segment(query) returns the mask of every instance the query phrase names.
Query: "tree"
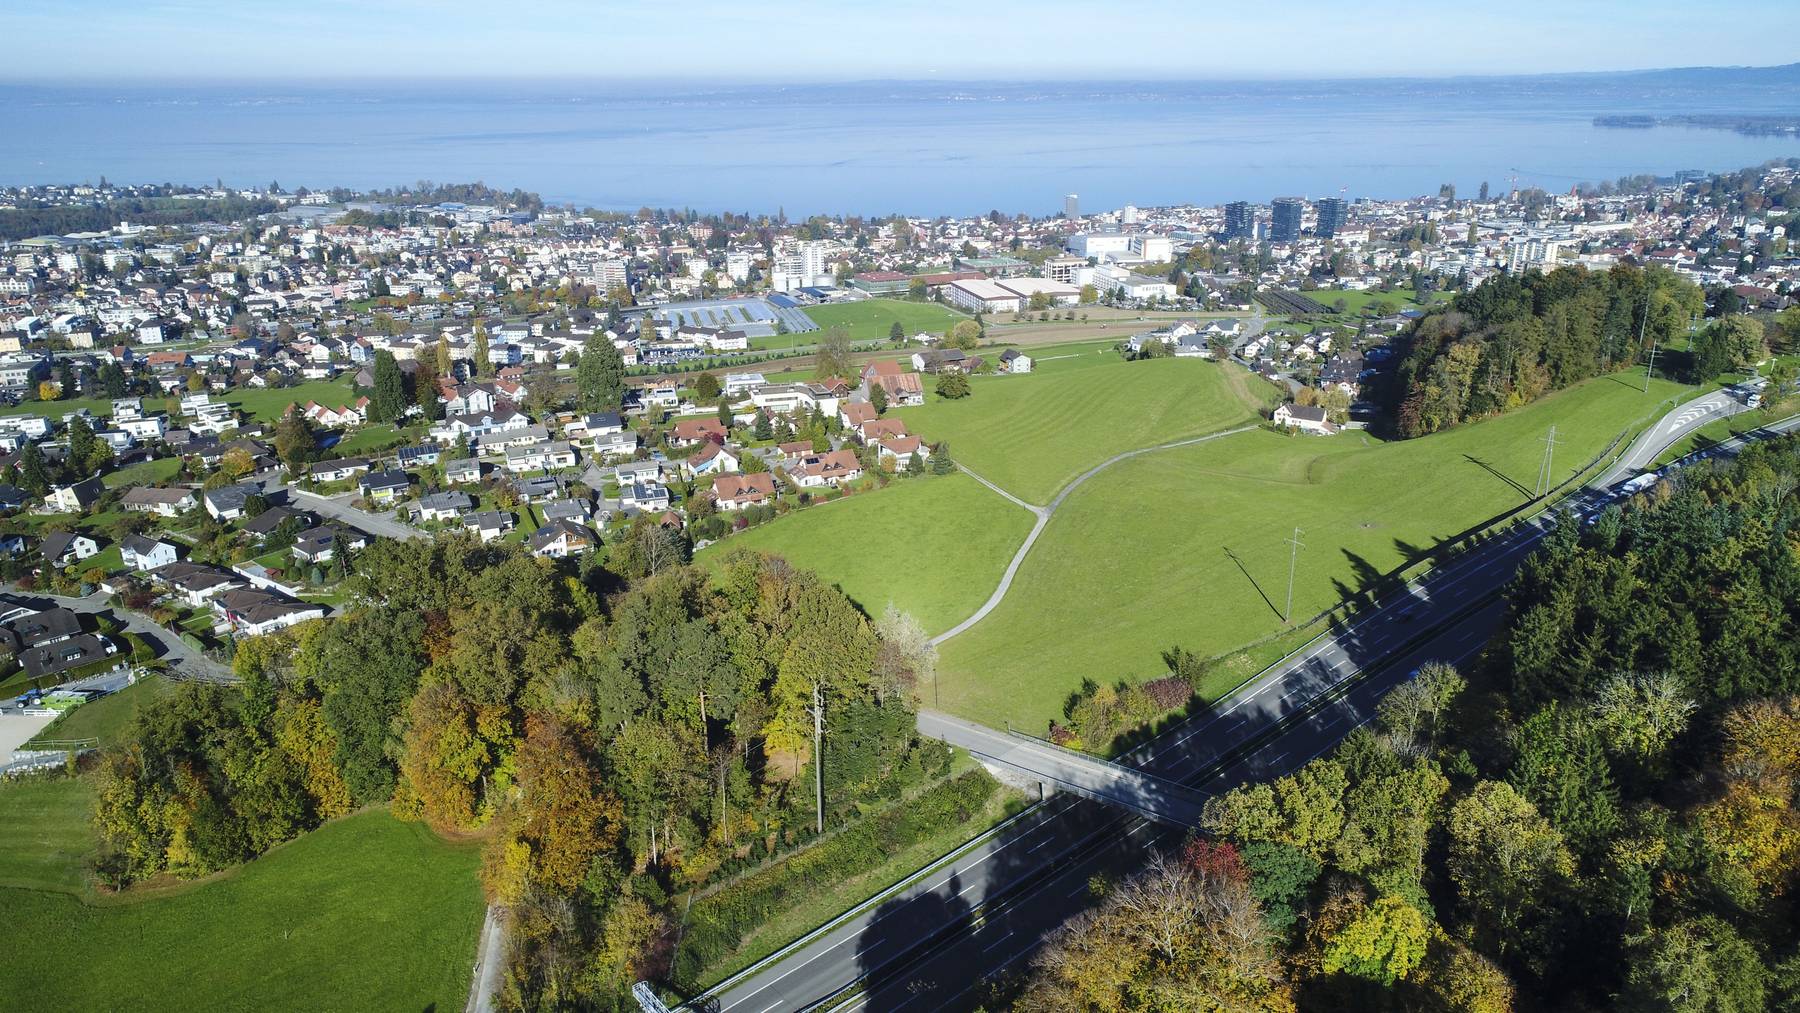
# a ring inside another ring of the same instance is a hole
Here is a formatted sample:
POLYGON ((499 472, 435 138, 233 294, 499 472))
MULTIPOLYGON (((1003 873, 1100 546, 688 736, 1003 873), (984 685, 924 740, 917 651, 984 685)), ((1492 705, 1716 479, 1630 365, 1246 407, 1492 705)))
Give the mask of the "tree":
POLYGON ((35 496, 42 496, 48 492, 50 485, 48 471, 41 450, 35 442, 26 442, 21 451, 18 467, 20 487, 35 496))
POLYGON ((576 368, 576 385, 582 409, 591 412, 615 410, 623 403, 625 368, 621 353, 615 344, 601 332, 588 337, 576 368))
POLYGON ((1424 962, 1429 940, 1429 930, 1425 918, 1417 909, 1397 896, 1383 896, 1331 938, 1325 952, 1323 966, 1328 973, 1345 973, 1387 985, 1406 977, 1424 962))
POLYGON ((477 377, 488 377, 493 375, 493 364, 490 358, 488 335, 483 325, 477 324, 473 333, 472 348, 473 368, 477 377))
POLYGON ((37 384, 37 397, 38 401, 51 402, 58 400, 62 395, 62 387, 53 380, 43 380, 37 384))
POLYGON ((878 415, 884 415, 889 403, 888 395, 885 386, 877 382, 871 381, 870 386, 870 403, 878 415))
POLYGON ((1534 916, 1541 915, 1542 898, 1552 897, 1561 883, 1574 873, 1574 863, 1560 833, 1507 783, 1486 781, 1450 808, 1448 870, 1471 914, 1484 950, 1506 955, 1535 945, 1541 930, 1534 916))
POLYGON ((971 350, 977 347, 982 333, 982 326, 974 320, 962 320, 955 324, 948 333, 946 343, 952 347, 964 350, 971 350))
POLYGON ((1727 923, 1711 915, 1634 937, 1626 977, 1625 999, 1629 1009, 1677 1013, 1732 1013, 1765 1009, 1767 974, 1754 948, 1727 923))
POLYGON ((971 392, 969 381, 965 375, 956 371, 940 373, 936 381, 935 390, 939 397, 950 400, 955 400, 968 397, 971 392))
POLYGON ((815 375, 821 378, 838 378, 848 380, 856 376, 857 372, 852 359, 852 346, 848 330, 841 325, 834 325, 826 330, 819 342, 815 352, 815 375))
POLYGON ((514 760, 520 793, 505 818, 505 831, 491 839, 483 869, 493 891, 508 894, 491 870, 508 868, 512 863, 506 860, 522 846, 525 852, 524 879, 568 894, 585 882, 595 857, 618 846, 624 814, 620 802, 603 787, 605 778, 581 728, 568 726, 553 715, 535 713, 527 718, 525 735, 514 760))
POLYGON ((710 371, 703 371, 694 378, 693 391, 696 402, 710 403, 716 400, 722 392, 722 388, 717 376, 710 371))
POLYGON ((932 474, 941 476, 952 473, 955 469, 955 465, 949 451, 947 441, 938 444, 932 448, 927 464, 932 474))
POLYGON ((435 353, 438 375, 449 378, 453 378, 455 374, 453 361, 447 334, 440 332, 437 339, 435 353))
POLYGON ((373 386, 369 413, 371 421, 378 423, 395 423, 405 416, 407 402, 404 377, 393 354, 385 349, 376 353, 373 366, 373 386))
POLYGON ((896 345, 903 343, 905 339, 905 330, 900 321, 894 321, 889 330, 889 340, 896 345))
POLYGON ((68 429, 68 460, 71 465, 77 467, 85 467, 87 462, 92 458, 97 440, 93 431, 84 418, 78 416, 70 421, 68 429))

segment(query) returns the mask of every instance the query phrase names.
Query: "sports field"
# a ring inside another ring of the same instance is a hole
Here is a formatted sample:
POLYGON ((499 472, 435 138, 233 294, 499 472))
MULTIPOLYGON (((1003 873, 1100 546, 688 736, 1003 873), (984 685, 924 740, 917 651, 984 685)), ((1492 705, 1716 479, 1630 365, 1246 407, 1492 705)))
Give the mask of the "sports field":
MULTIPOLYGON (((887 340, 893 323, 899 321, 908 337, 923 332, 942 334, 967 316, 944 305, 928 302, 916 302, 888 299, 869 299, 858 301, 803 308, 803 312, 822 327, 845 326, 853 343, 887 340)), ((815 343, 823 334, 802 335, 807 344, 815 343)))
POLYGON ((889 603, 914 616, 930 634, 941 632, 973 613, 995 588, 1006 565, 1034 522, 1031 514, 962 474, 904 479, 882 489, 807 508, 724 539, 701 552, 703 563, 741 546, 778 554, 800 568, 816 570, 860 604, 869 615, 878 617, 889 603))
POLYGON ((1200 360, 1163 359, 1130 363, 1090 345, 1074 347, 1071 358, 1045 361, 1043 370, 1022 376, 973 377, 971 397, 955 401, 942 400, 928 390, 926 405, 893 411, 914 432, 930 442, 949 441, 952 457, 1025 501, 1043 505, 1081 473, 1117 453, 1246 424, 1274 402, 1275 390, 1241 369, 1200 360))
POLYGON ((1335 605, 1346 593, 1524 502, 1537 480, 1546 429, 1557 425, 1556 477, 1565 479, 1628 427, 1665 411, 1664 401, 1685 389, 1670 383, 1653 384, 1649 395, 1614 378, 1600 378, 1503 417, 1413 441, 1385 443, 1355 432, 1329 437, 1286 436, 1262 430, 1122 461, 1084 484, 1064 503, 1022 566, 1007 598, 983 622, 941 647, 939 698, 944 708, 984 722, 1042 729, 1086 679, 1103 682, 1160 676, 1159 651, 1177 644, 1204 656, 1223 653, 1280 630, 1293 528, 1305 529, 1292 610, 1301 619, 1335 605))
POLYGON ((17 786, 0 786, 0 838, 8 850, 43 839, 57 849, 56 860, 25 869, 18 858, 0 859, 0 940, 10 957, 0 964, 0 993, 8 1010, 264 1010, 460 1009, 465 1001, 483 905, 475 872, 479 849, 440 841, 421 825, 402 823, 381 809, 365 811, 331 823, 240 868, 204 881, 118 897, 81 896, 77 834, 87 834, 85 787, 79 780, 33 784, 37 797, 20 799, 17 786), (25 831, 9 827, 19 812, 35 813, 25 831))

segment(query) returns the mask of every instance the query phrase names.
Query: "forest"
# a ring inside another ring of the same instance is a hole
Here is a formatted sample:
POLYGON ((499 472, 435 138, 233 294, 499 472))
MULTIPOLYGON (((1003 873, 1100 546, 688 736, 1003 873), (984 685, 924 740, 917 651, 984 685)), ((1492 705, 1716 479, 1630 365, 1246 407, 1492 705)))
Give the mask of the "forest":
POLYGON ((1287 778, 1239 787, 1207 805, 1207 833, 1121 882, 1095 885, 1102 899, 1055 934, 1016 991, 1020 1011, 1130 1010, 1659 1011, 1800 1011, 1800 928, 1793 899, 1800 860, 1800 494, 1800 438, 1749 447, 1736 462, 1696 466, 1601 514, 1593 524, 1563 523, 1512 580, 1505 626, 1464 671, 1429 663, 1383 699, 1375 722, 1287 778))
POLYGON ((1512 409, 1583 380, 1638 363, 1654 343, 1662 348, 1687 333, 1690 323, 1706 310, 1701 289, 1665 270, 1621 265, 1603 273, 1577 267, 1499 275, 1455 297, 1448 308, 1417 319, 1399 341, 1404 353, 1387 386, 1386 397, 1399 437, 1412 438, 1512 409))
MULTIPOLYGON (((190 684, 140 714, 126 742, 103 753, 97 773, 98 872, 115 887, 164 875, 192 878, 230 867, 355 808, 383 803, 449 837, 484 839, 482 879, 490 898, 513 911, 511 957, 501 1006, 508 1009, 636 1009, 623 992, 636 980, 665 978, 675 957, 672 896, 785 853, 855 819, 867 806, 946 776, 950 751, 916 736, 912 686, 933 655, 917 624, 892 610, 873 621, 840 592, 777 558, 739 551, 705 571, 685 564, 685 552, 621 539, 601 562, 552 562, 507 546, 456 538, 376 543, 356 557, 350 601, 336 617, 238 643, 235 686, 190 684)), ((668 541, 668 533, 651 525, 632 538, 668 541)))

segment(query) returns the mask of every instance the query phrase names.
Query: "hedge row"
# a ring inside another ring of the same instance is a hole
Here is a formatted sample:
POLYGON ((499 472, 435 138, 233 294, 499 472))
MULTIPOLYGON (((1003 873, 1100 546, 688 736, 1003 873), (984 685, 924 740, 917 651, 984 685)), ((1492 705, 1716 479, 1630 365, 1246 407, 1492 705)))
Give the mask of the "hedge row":
POLYGON ((763 872, 696 901, 690 913, 675 961, 674 980, 683 983, 698 982, 705 971, 728 958, 740 944, 744 936, 800 898, 835 889, 840 882, 871 869, 947 824, 967 822, 984 806, 998 786, 986 772, 977 768, 867 819, 763 872))

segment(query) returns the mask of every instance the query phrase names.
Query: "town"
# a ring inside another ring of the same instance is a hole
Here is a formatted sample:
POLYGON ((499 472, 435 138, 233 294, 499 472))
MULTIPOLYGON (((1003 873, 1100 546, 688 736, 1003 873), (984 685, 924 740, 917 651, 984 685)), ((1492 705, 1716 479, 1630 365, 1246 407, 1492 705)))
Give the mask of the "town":
MULTIPOLYGON (((1082 834, 1134 824, 1268 844, 1221 802, 1231 785, 1292 773, 1373 718, 1387 690, 1421 708, 1407 728, 1381 710, 1383 764, 1449 752, 1436 720, 1464 683, 1454 669, 1503 628, 1500 611, 1464 612, 1463 592, 1487 602, 1539 542, 1609 539, 1676 494, 1676 468, 1716 464, 1795 425, 1800 160, 1731 173, 1633 177, 1550 192, 1506 179, 1404 200, 1274 197, 1266 204, 1089 209, 1068 193, 1055 214, 869 218, 579 209, 477 184, 363 190, 91 183, 0 188, 0 695, 7 718, 36 722, 0 755, 0 774, 91 778, 105 847, 87 872, 110 889, 208 875, 342 825, 423 821, 440 849, 481 836, 486 855, 412 863, 465 887, 443 979, 469 984, 465 950, 478 944, 471 1009, 560 973, 559 945, 598 951, 587 999, 723 996, 725 1009, 772 1010, 788 1000, 772 965, 790 944, 838 948, 855 928, 871 950, 918 939, 872 910, 923 863, 989 877, 971 846, 1020 823, 997 847, 1020 849, 1065 816, 1057 792, 1112 808, 1082 834), (281 820, 172 792, 205 766, 224 800, 250 781, 236 748, 298 770, 281 820), (232 728, 143 764, 117 742, 150 733, 144 713, 232 728), (1275 685, 1285 691, 1221 730, 1209 707, 1275 685), (869 877, 840 890, 783 863, 816 847, 835 878, 869 877), (584 808, 565 851, 533 814, 584 808), (1178 750, 1146 749, 1184 721, 1213 731, 1178 750), (555 904, 580 896, 595 924, 557 922, 555 904)), ((1055 871, 1054 925, 1077 895, 1114 905, 1124 874, 1093 849, 1055 871)), ((931 954, 968 1008, 987 948, 945 947, 931 954)), ((874 980, 858 953, 820 962, 818 993, 874 980)), ((1010 961, 1042 941, 1008 928, 992 941, 1010 961)), ((1410 905, 1425 894, 1420 856, 1395 878, 1410 905)), ((1011 991, 1061 987, 1042 966, 1011 991)), ((1500 746, 1454 769, 1470 783, 1500 746)), ((988 927, 932 910, 976 941, 988 927)))

